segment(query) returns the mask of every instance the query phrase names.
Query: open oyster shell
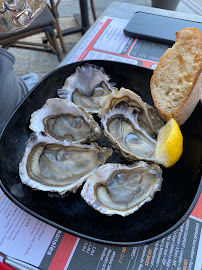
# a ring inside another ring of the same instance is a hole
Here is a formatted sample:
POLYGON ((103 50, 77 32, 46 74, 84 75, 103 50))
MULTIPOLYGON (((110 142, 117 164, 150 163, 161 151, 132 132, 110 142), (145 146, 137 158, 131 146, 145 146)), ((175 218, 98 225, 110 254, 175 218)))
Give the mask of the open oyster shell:
POLYGON ((140 160, 150 161, 155 162, 156 137, 158 130, 162 127, 164 123, 161 117, 155 109, 149 105, 142 101, 142 100, 138 95, 127 89, 122 88, 119 93, 112 94, 102 99, 101 104, 102 102, 103 107, 99 111, 98 115, 102 117, 101 121, 104 128, 104 132, 106 137, 121 154, 127 159, 131 161, 140 160))
POLYGON ((103 97, 101 101, 101 107, 99 110, 98 114, 100 118, 103 118, 108 111, 114 107, 122 105, 127 107, 131 107, 135 108, 138 113, 138 122, 141 128, 142 128, 151 136, 157 134, 159 129, 164 125, 164 122, 161 116, 157 110, 142 100, 141 97, 132 91, 128 89, 122 87, 118 92, 114 93, 111 94, 106 97, 103 97))
POLYGON ((86 202, 92 207, 103 214, 110 215, 117 214, 122 216, 126 216, 136 211, 144 204, 152 200, 155 193, 161 189, 162 180, 162 172, 160 168, 157 164, 148 165, 146 162, 141 161, 136 164, 128 166, 126 165, 109 163, 101 166, 89 176, 88 176, 81 192, 81 195, 86 202))
POLYGON ((31 116, 30 125, 30 129, 36 132, 44 131, 59 140, 64 140, 79 143, 86 143, 98 140, 101 134, 101 130, 97 122, 93 118, 93 116, 89 114, 85 111, 77 107, 74 103, 63 100, 59 98, 52 98, 48 99, 42 108, 34 112, 31 116))
POLYGON ((101 121, 104 128, 104 133, 107 138, 112 144, 120 153, 122 155, 127 159, 131 161, 139 160, 154 161, 155 157, 156 140, 151 137, 144 129, 139 126, 138 121, 138 114, 134 108, 130 107, 121 106, 119 107, 115 107, 107 113, 101 121))
POLYGON ((59 141, 43 132, 39 133, 32 133, 27 143, 24 156, 19 166, 19 172, 22 183, 23 183, 35 189, 46 191, 56 192, 62 195, 68 191, 72 191, 75 192, 78 187, 82 184, 85 178, 106 161, 106 160, 112 153, 112 149, 101 148, 96 144, 88 145, 74 144, 64 141, 59 141))
POLYGON ((78 106, 84 109, 90 113, 97 113, 100 106, 100 102, 101 98, 111 93, 118 91, 113 85, 108 82, 110 78, 105 72, 103 68, 98 67, 88 64, 83 65, 85 66, 80 66, 76 68, 75 72, 67 78, 62 89, 59 89, 58 92, 59 97, 66 100, 74 103, 78 106))

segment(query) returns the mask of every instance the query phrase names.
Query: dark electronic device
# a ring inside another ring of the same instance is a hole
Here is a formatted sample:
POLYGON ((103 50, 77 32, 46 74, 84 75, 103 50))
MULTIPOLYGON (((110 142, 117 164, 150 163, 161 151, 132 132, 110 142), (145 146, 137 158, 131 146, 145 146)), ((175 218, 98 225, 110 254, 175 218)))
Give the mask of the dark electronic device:
POLYGON ((136 12, 131 19, 127 25, 124 30, 125 35, 132 37, 155 42, 171 45, 173 45, 175 41, 175 33, 186 27, 195 27, 202 32, 202 23, 198 22, 170 17, 159 15, 142 12, 136 12))

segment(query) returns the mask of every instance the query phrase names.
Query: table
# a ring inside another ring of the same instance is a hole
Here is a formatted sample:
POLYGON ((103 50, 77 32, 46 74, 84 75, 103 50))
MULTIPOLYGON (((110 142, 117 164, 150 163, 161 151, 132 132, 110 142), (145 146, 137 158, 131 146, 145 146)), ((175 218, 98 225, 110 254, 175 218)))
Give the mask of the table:
MULTIPOLYGON (((196 206, 195 211, 178 230, 159 241, 148 245, 136 247, 121 247, 107 246, 79 238, 61 231, 31 216, 16 206, 9 200, 5 196, 0 189, 0 251, 18 259, 20 259, 32 264, 42 269, 92 270, 109 269, 113 270, 126 269, 128 270, 147 269, 149 265, 152 269, 177 269, 178 265, 180 269, 185 268, 190 265, 191 269, 201 269, 202 261, 200 254, 202 247, 202 236, 200 232, 202 228, 202 221, 201 210, 196 206)), ((86 33, 72 50, 63 60, 59 66, 87 57, 86 51, 90 52, 90 50, 86 50, 94 37, 98 33, 102 30, 103 25, 110 19, 114 24, 117 29, 122 29, 123 25, 131 18, 135 11, 142 11, 151 12, 155 14, 162 14, 202 22, 202 17, 198 16, 172 12, 140 6, 113 2, 91 28, 86 33), (117 21, 119 26, 117 27, 117 21)), ((144 65, 154 69, 159 60, 152 58, 139 63, 135 57, 125 56, 119 56, 117 52, 116 57, 121 61, 130 61, 130 63, 144 65)), ((164 46, 163 49, 159 49, 159 54, 168 47, 164 46)), ((107 57, 115 57, 108 52, 107 57)), ((202 195, 199 200, 202 206, 202 195)), ((120 40, 126 44, 128 40, 120 40)), ((102 44, 101 43, 97 45, 98 49, 102 44)), ((104 53, 98 50, 101 56, 104 53)), ((2 257, 0 256, 0 262, 2 257)))
POLYGON ((103 17, 106 16, 113 17, 125 20, 130 20, 134 13, 138 11, 146 12, 159 15, 169 16, 174 18, 178 18, 188 20, 199 22, 202 22, 202 16, 195 15, 191 14, 187 14, 179 12, 165 10, 137 5, 133 5, 126 3, 113 2, 103 13, 99 18, 90 28, 86 33, 79 41, 71 51, 67 54, 59 65, 60 66, 64 65, 68 63, 75 53, 82 45, 97 26, 103 17))

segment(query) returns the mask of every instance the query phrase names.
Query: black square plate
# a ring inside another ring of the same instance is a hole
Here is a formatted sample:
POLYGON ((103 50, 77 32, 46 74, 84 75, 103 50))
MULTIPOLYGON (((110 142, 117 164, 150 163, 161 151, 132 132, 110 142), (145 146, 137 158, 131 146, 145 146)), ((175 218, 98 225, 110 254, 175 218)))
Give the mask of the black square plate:
MULTIPOLYGON (((32 215, 50 224, 71 234, 91 240, 109 244, 122 245, 129 245, 146 244, 160 239, 175 230, 189 216, 195 205, 199 197, 202 188, 201 175, 202 139, 202 127, 201 123, 202 115, 202 105, 200 101, 195 110, 185 124, 180 127, 184 138, 184 147, 183 154, 179 161, 172 167, 168 169, 163 169, 163 179, 162 190, 156 193, 152 201, 144 205, 136 212, 126 217, 116 216, 105 216, 88 206, 80 196, 80 189, 75 193, 63 198, 55 197, 50 198, 46 192, 33 190, 29 187, 22 184, 19 177, 18 167, 25 150, 25 144, 31 133, 29 129, 29 124, 31 113, 42 107, 46 100, 49 98, 57 96, 57 89, 61 88, 67 76, 73 73, 76 67, 86 62, 77 62, 60 68, 47 75, 40 83, 35 86, 30 94, 25 98, 11 117, 1 134, 0 143, 0 176, 2 189, 11 200, 20 207, 32 215)), ((111 82, 115 82, 118 88, 123 87, 131 89, 141 96, 148 104, 153 105, 152 99, 150 93, 150 81, 153 71, 148 69, 119 62, 93 60, 88 62, 104 68, 105 72, 111 76, 111 82)))

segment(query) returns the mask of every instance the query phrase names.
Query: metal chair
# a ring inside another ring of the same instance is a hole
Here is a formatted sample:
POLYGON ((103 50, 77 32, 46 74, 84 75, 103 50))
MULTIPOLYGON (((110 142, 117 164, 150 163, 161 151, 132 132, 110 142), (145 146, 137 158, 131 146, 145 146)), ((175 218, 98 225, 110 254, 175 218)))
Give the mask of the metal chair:
POLYGON ((59 47, 54 30, 57 27, 55 18, 54 17, 48 6, 47 5, 44 9, 29 26, 21 30, 14 33, 10 33, 2 34, 0 36, 0 45, 5 49, 9 48, 10 47, 16 47, 26 49, 27 49, 50 52, 56 54, 60 62, 62 58, 59 47), (45 33, 48 42, 46 43, 38 43, 21 40, 24 38, 29 37, 40 33, 45 33))
POLYGON ((58 9, 57 9, 60 2, 60 0, 58 0, 56 4, 55 4, 54 0, 50 0, 50 8, 54 17, 56 22, 57 30, 58 37, 60 41, 61 45, 62 48, 64 53, 66 53, 66 48, 64 43, 63 36, 60 26, 59 22, 59 18, 58 9))
MULTIPOLYGON (((66 49, 65 48, 63 40, 63 36, 69 35, 81 32, 83 34, 87 31, 90 26, 88 12, 88 1, 86 0, 79 0, 80 8, 80 14, 74 14, 74 16, 78 24, 78 26, 65 29, 61 31, 61 30, 58 18, 59 18, 58 9, 59 3, 60 5, 61 0, 57 0, 56 4, 54 0, 50 0, 50 7, 55 18, 57 25, 58 36, 60 40, 62 48, 64 53, 66 49)), ((97 18, 95 9, 94 2, 93 0, 90 0, 91 7, 93 15, 94 20, 98 19, 97 18)))

